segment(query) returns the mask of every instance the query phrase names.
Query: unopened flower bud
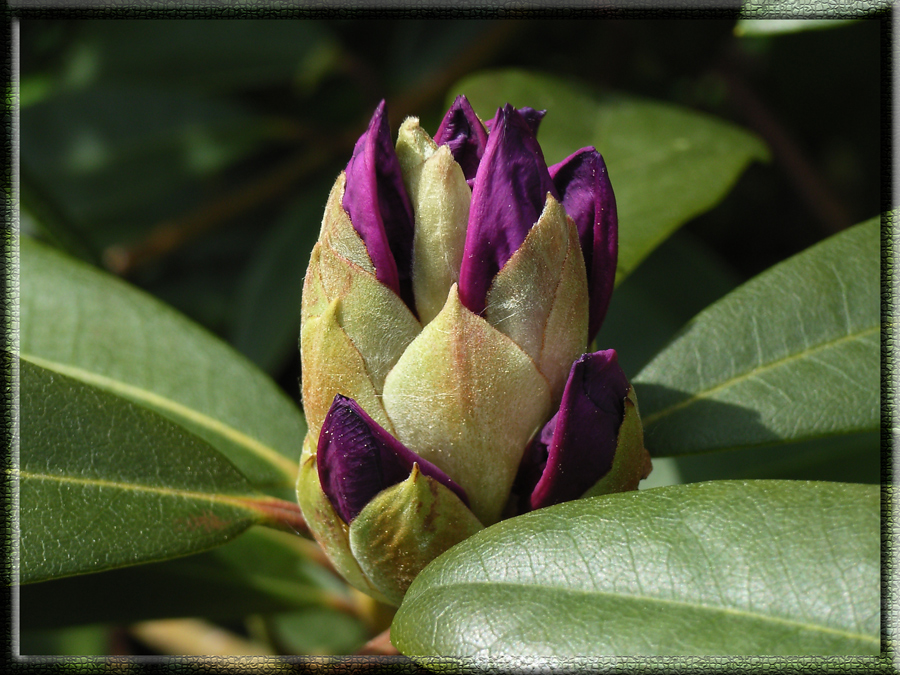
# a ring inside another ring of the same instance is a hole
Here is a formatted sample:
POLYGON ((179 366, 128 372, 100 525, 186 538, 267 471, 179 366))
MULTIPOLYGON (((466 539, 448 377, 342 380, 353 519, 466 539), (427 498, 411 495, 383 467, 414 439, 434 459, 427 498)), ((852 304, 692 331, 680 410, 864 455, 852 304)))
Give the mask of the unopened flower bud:
POLYGON ((616 202, 604 161, 595 148, 584 148, 549 169, 535 135, 545 111, 506 106, 484 125, 464 97, 457 98, 432 139, 412 117, 401 126, 396 148, 391 142, 383 101, 330 194, 303 288, 301 340, 304 409, 310 426, 301 459, 298 498, 309 527, 336 567, 353 585, 383 601, 398 604, 412 579, 438 554, 499 519, 572 499, 632 489, 651 471, 634 393, 611 350, 585 353, 603 321, 614 283, 617 246, 616 202))

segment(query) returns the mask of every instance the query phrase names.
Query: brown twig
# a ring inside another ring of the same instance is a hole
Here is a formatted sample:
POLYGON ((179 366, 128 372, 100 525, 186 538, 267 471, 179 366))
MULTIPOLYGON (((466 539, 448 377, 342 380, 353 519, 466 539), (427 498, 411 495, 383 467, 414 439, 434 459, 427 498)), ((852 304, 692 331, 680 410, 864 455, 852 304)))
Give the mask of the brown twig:
POLYGON ((153 227, 145 238, 130 246, 116 245, 108 247, 103 253, 103 260, 106 267, 116 274, 127 275, 136 268, 173 251, 217 225, 283 194, 294 184, 307 177, 331 158, 336 149, 318 144, 284 162, 257 179, 233 191, 219 195, 186 213, 160 223, 153 227))
POLYGON ((310 532, 299 506, 296 502, 289 501, 273 498, 251 498, 241 497, 237 499, 242 506, 249 507, 261 514, 265 518, 261 524, 291 533, 310 536, 310 532))
POLYGON ((361 649, 356 652, 356 655, 379 655, 384 656, 395 655, 399 655, 399 651, 393 645, 390 640, 390 630, 389 628, 367 642, 361 649))
MULTIPOLYGON (((239 188, 217 195, 189 212, 161 222, 151 228, 146 237, 130 245, 116 245, 108 247, 103 253, 103 262, 110 271, 125 276, 144 264, 167 255, 211 229, 233 218, 280 196, 335 158, 347 154, 368 122, 370 111, 362 119, 346 132, 323 139, 254 180, 239 188)), ((444 69, 432 74, 424 81, 418 81, 389 102, 397 118, 401 119, 440 97, 452 83, 468 72, 488 62, 519 29, 518 22, 500 22, 468 49, 452 59, 444 69)))

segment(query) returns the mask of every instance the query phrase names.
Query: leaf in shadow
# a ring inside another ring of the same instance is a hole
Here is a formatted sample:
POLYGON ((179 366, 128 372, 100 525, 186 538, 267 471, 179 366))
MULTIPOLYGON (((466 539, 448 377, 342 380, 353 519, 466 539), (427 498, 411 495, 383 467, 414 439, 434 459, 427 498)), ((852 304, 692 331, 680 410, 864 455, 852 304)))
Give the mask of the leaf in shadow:
POLYGON ((840 233, 763 272, 700 313, 634 379, 636 389, 653 384, 640 399, 641 413, 648 439, 659 455, 677 455, 875 431, 880 427, 880 334, 879 221, 878 217, 840 233), (732 407, 721 409, 710 402, 725 403, 759 413, 750 425, 745 414, 734 416, 732 407))
MULTIPOLYGON (((678 417, 665 427, 644 424, 644 443, 653 456, 666 456, 670 437, 690 438, 692 443, 698 448, 711 447, 719 451, 716 445, 720 436, 719 429, 725 428, 742 437, 753 437, 760 444, 780 442, 781 438, 762 423, 760 412, 750 407, 709 399, 700 399, 693 405, 691 417, 678 417)), ((689 393, 658 384, 634 383, 642 418, 646 416, 645 410, 666 409, 685 400, 689 393)), ((720 476, 728 479, 732 476, 720 476)))

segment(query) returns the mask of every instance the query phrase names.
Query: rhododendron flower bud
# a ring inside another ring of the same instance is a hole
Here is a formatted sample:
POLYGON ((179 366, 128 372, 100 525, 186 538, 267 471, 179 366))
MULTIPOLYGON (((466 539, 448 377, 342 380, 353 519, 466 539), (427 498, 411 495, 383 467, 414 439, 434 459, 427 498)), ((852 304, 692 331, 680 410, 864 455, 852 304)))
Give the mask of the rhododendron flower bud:
POLYGON ((457 98, 432 139, 413 117, 403 122, 394 145, 382 101, 328 198, 318 243, 313 250, 303 290, 301 344, 304 407, 309 426, 301 461, 298 496, 307 523, 335 566, 354 586, 382 600, 398 605, 412 579, 437 555, 499 519, 576 498, 634 489, 651 468, 643 437, 635 395, 612 350, 586 353, 603 320, 613 287, 617 248, 617 220, 614 194, 603 159, 594 148, 584 148, 549 168, 535 134, 545 112, 505 105, 488 124, 482 123, 464 97, 457 98))

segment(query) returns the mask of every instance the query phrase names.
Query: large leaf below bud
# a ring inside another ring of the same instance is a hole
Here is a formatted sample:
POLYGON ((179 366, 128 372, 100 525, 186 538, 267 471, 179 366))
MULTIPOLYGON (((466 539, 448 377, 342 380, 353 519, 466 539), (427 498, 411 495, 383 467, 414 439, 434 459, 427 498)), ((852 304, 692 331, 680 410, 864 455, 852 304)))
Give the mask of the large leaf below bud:
POLYGON ((449 146, 436 147, 415 118, 409 118, 401 127, 397 148, 404 174, 404 179, 415 215, 416 226, 413 247, 413 288, 418 315, 423 324, 433 319, 443 307, 452 284, 458 282, 465 241, 471 197, 471 193, 462 170, 451 154, 449 146))
POLYGON ((462 305, 454 285, 441 312, 412 342, 386 379, 383 396, 384 406, 393 423, 396 437, 414 452, 435 464, 466 491, 473 513, 487 526, 497 521, 508 498, 526 443, 549 415, 551 402, 549 386, 531 359, 512 341, 462 305))
POLYGON ((337 514, 321 488, 317 468, 317 460, 311 432, 304 441, 303 452, 301 456, 297 487, 298 502, 307 525, 334 567, 351 585, 381 601, 388 601, 367 578, 355 559, 351 550, 349 538, 349 527, 337 514))
POLYGON ((556 199, 548 197, 544 212, 523 243, 497 275, 488 294, 485 317, 490 323, 517 343, 535 362, 550 384, 554 405, 558 404, 572 364, 586 350, 589 311, 587 281, 577 231, 573 223, 556 199))
POLYGON ((357 401, 373 419, 390 432, 394 429, 383 408, 379 394, 366 367, 365 360, 341 325, 340 320, 342 299, 334 299, 320 316, 308 318, 301 331, 302 391, 304 411, 310 431, 316 441, 322 424, 336 394, 340 394, 357 401))
POLYGON ((399 605, 408 587, 421 570, 436 557, 453 546, 483 529, 482 524, 453 492, 437 481, 421 472, 417 464, 407 479, 379 493, 352 522, 349 531, 349 543, 355 559, 367 577, 392 604, 399 605))

